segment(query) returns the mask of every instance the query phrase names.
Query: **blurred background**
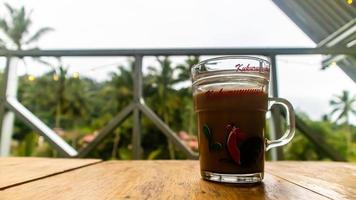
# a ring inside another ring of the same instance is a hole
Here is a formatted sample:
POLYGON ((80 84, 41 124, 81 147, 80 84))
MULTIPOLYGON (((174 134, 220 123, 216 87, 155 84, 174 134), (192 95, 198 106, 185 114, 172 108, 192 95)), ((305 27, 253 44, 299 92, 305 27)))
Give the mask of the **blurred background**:
MULTIPOLYGON (((297 112, 297 132, 291 143, 268 154, 268 160, 323 160, 356 161, 356 3, 351 0, 257 0, 253 1, 227 0, 168 1, 158 0, 147 1, 129 0, 88 1, 80 0, 74 1, 0 0, 0 86, 1 90, 0 113, 0 156, 81 157, 91 157, 105 159, 177 159, 196 158, 198 143, 191 91, 190 68, 199 61, 217 55, 225 55, 224 51, 204 54, 204 49, 252 50, 257 54, 272 55, 275 73, 270 95, 284 97, 292 102, 297 112), (330 54, 318 55, 303 48, 331 49, 330 54), (173 52, 178 48, 187 50, 168 54, 150 51, 152 49, 164 49, 173 52), (129 105, 141 102, 141 92, 148 109, 129 105), (286 55, 292 49, 299 55, 286 55), (135 53, 137 49, 148 49, 140 54, 135 53)), ((275 139, 283 129, 283 113, 268 113, 267 136, 275 139)))

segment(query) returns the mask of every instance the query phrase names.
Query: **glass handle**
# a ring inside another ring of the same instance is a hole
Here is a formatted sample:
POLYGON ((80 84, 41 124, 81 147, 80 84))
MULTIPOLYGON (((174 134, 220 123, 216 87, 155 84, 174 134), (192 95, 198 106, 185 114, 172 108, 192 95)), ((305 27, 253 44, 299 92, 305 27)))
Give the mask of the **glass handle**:
POLYGON ((285 109, 286 113, 286 124, 287 124, 285 133, 282 137, 276 140, 266 140, 266 151, 270 150, 272 148, 285 145, 285 144, 289 143, 294 136, 295 132, 295 115, 293 107, 290 102, 285 99, 279 98, 269 98, 269 102, 271 102, 270 107, 269 105, 269 110, 271 109, 273 105, 278 105, 285 109))

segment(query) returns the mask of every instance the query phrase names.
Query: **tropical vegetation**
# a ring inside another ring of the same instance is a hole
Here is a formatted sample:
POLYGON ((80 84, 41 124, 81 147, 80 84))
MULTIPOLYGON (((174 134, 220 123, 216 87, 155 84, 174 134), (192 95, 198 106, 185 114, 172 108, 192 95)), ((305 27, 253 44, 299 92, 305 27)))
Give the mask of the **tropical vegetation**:
MULTIPOLYGON (((93 139, 100 128, 104 126, 124 107, 132 100, 132 72, 133 62, 129 61, 127 65, 118 66, 116 72, 112 73, 107 81, 98 82, 86 77, 74 77, 67 74, 64 67, 60 66, 60 77, 54 76, 54 71, 50 71, 30 81, 26 75, 19 78, 19 93, 18 97, 21 102, 47 124, 53 128, 73 146, 79 149, 84 146, 93 139)), ((161 58, 160 66, 156 66, 157 71, 153 70, 144 77, 144 94, 146 102, 177 134, 181 132, 187 133, 191 137, 196 137, 196 132, 193 109, 191 91, 189 87, 175 88, 173 83, 181 73, 163 78, 161 74, 164 67, 172 69, 178 69, 170 63, 169 58, 161 58)), ((355 125, 341 123, 337 120, 331 121, 329 117, 321 121, 310 120, 306 114, 298 113, 315 131, 322 134, 322 136, 331 147, 350 160, 356 160, 355 142, 356 138, 356 129, 355 125), (351 141, 346 142, 349 136, 351 141)), ((143 159, 167 159, 174 158, 178 159, 185 158, 182 153, 174 149, 161 132, 148 119, 143 116, 142 121, 142 137, 143 159)), ((106 159, 131 159, 131 147, 132 120, 129 118, 120 126, 93 152, 88 156, 106 159)), ((12 155, 45 156, 57 156, 56 152, 40 137, 20 121, 16 120, 12 155)), ((285 159, 300 160, 324 160, 329 158, 312 143, 304 137, 298 130, 295 138, 284 150, 285 159)), ((190 63, 181 63, 189 68, 190 63)))

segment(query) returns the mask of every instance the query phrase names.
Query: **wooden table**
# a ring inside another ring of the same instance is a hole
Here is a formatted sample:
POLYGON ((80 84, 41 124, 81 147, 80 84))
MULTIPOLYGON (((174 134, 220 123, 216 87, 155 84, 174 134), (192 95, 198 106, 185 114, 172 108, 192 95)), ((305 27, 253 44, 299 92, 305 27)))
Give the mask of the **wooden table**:
POLYGON ((44 199, 141 199, 273 199, 306 199, 310 200, 317 199, 356 199, 356 164, 328 162, 270 162, 266 164, 266 170, 264 182, 256 186, 244 187, 233 185, 220 184, 204 181, 200 178, 198 161, 104 161, 88 159, 56 159, 34 158, 0 158, 0 199, 33 199, 37 200, 44 199))

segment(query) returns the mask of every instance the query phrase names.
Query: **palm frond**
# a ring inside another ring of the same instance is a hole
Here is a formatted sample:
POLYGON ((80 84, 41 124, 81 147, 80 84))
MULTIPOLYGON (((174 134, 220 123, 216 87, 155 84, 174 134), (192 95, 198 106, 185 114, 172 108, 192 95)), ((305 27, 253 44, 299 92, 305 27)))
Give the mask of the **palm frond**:
POLYGON ((350 112, 354 114, 356 117, 356 110, 351 110, 350 112))
POLYGON ((186 65, 180 64, 181 65, 177 65, 176 68, 177 69, 183 71, 184 71, 188 70, 186 65))
POLYGON ((29 27, 31 24, 31 20, 28 18, 26 18, 26 11, 24 7, 21 7, 21 9, 14 9, 14 13, 12 15, 8 25, 8 31, 4 32, 11 40, 15 45, 16 45, 17 49, 21 49, 22 45, 22 41, 23 37, 28 31, 29 27))
POLYGON ((164 57, 156 56, 156 60, 158 61, 162 68, 164 68, 166 66, 171 64, 171 61, 170 61, 168 56, 162 56, 164 57))
POLYGON ((341 119, 346 117, 347 113, 344 111, 342 111, 338 116, 336 119, 336 121, 342 120, 341 119))
POLYGON ((45 60, 41 59, 43 58, 37 57, 33 57, 32 59, 37 62, 50 67, 53 68, 53 65, 49 62, 45 60))
POLYGON ((4 41, 0 38, 0 50, 6 49, 6 46, 4 41))
POLYGON ((49 32, 53 31, 54 29, 50 27, 44 27, 40 29, 24 43, 26 44, 30 44, 30 43, 38 41, 41 37, 49 32))
MULTIPOLYGON (((50 67, 54 70, 55 68, 53 64, 49 62, 44 60, 40 57, 33 57, 32 59, 37 62, 45 65, 50 67)), ((26 50, 29 50, 27 51, 39 50, 41 50, 37 47, 32 48, 26 50)))
POLYGON ((7 9, 11 15, 15 12, 15 10, 12 6, 7 3, 4 3, 4 5, 7 9))
POLYGON ((352 103, 356 102, 356 95, 355 95, 351 98, 350 99, 350 104, 354 104, 352 103))
POLYGON ((152 66, 148 66, 147 68, 149 72, 156 74, 158 72, 157 68, 152 66))
POLYGON ((337 105, 341 103, 340 101, 332 100, 331 99, 329 103, 331 104, 329 105, 337 105))
POLYGON ((336 112, 340 110, 340 109, 341 108, 337 107, 335 108, 330 112, 330 116, 331 116, 336 113, 336 112))
POLYGON ((26 15, 26 10, 24 6, 23 5, 20 9, 19 14, 18 12, 18 17, 22 19, 25 19, 26 15))
POLYGON ((8 24, 5 19, 0 19, 0 29, 2 29, 4 33, 8 32, 9 28, 8 24))
POLYGON ((356 101, 356 95, 351 95, 350 91, 343 90, 341 94, 342 95, 334 95, 332 100, 329 101, 330 105, 334 108, 333 109, 330 114, 331 117, 337 113, 336 122, 339 121, 344 120, 343 122, 347 124, 349 123, 349 120, 348 120, 351 115, 355 115, 356 117, 356 109, 354 105, 356 101))

